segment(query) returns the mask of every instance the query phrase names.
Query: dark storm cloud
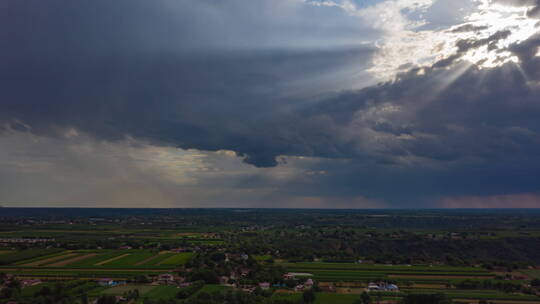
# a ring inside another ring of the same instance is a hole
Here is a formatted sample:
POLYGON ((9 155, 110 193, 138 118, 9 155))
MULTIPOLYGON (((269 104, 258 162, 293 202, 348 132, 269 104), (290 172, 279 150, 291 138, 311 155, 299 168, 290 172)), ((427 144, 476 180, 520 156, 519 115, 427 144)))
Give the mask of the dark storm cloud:
MULTIPOLYGON (((3 86, 0 116, 4 121, 18 120, 30 125, 34 132, 42 134, 52 134, 60 128, 73 127, 106 139, 120 139, 126 136, 143 137, 158 143, 205 150, 229 149, 247 156, 246 161, 261 166, 275 166, 275 156, 281 154, 309 154, 301 140, 307 134, 296 134, 295 130, 286 130, 279 126, 279 117, 287 116, 303 103, 286 96, 290 82, 300 81, 309 74, 332 73, 332 67, 347 64, 368 55, 368 50, 346 50, 311 52, 270 52, 266 54, 190 55, 188 59, 164 56, 159 58, 135 57, 124 56, 84 62, 58 59, 21 64, 17 62, 6 63, 0 76, 3 86)), ((316 90, 318 85, 316 81, 306 87, 316 90)))
MULTIPOLYGON (((344 126, 354 126, 357 134, 368 133, 367 137, 359 136, 357 140, 367 142, 362 148, 365 157, 355 158, 342 164, 333 163, 333 169, 317 167, 329 174, 317 176, 317 189, 321 195, 337 194, 349 196, 362 195, 371 198, 382 198, 400 206, 431 206, 434 197, 470 195, 479 196, 515 193, 534 193, 540 190, 537 181, 540 168, 540 124, 537 119, 540 114, 540 57, 536 55, 540 46, 540 39, 538 35, 511 48, 520 60, 520 65, 509 63, 497 68, 480 70, 476 66, 465 63, 454 66, 450 69, 431 68, 421 75, 415 70, 401 75, 398 81, 370 88, 321 103, 318 109, 320 113, 328 113, 331 121, 339 121, 344 126), (332 108, 340 109, 333 113, 332 108)), ((301 189, 301 184, 290 189, 301 189)))
MULTIPOLYGON (((293 196, 309 193, 321 197, 356 197, 360 195, 369 199, 383 199, 393 206, 432 206, 435 197, 485 196, 515 193, 535 193, 540 191, 537 181, 540 168, 540 123, 537 118, 540 114, 540 57, 536 56, 540 43, 539 35, 510 48, 522 63, 508 63, 498 68, 482 69, 467 63, 457 64, 448 69, 428 68, 422 75, 416 70, 400 75, 399 80, 323 100, 296 112, 287 128, 303 131, 301 139, 311 143, 313 156, 348 159, 340 161, 323 161, 306 167, 312 171, 325 173, 312 175, 308 178, 289 181, 283 192, 293 196), (324 152, 317 149, 317 143, 334 150, 324 152)), ((269 183, 259 178, 244 181, 248 185, 269 183)))
MULTIPOLYGON (((315 172, 330 172, 290 182, 283 193, 353 196, 361 195, 398 201, 402 198, 409 201, 437 195, 474 195, 538 191, 540 112, 540 57, 536 56, 539 44, 537 36, 511 48, 522 62, 521 68, 511 63, 490 70, 455 63, 463 52, 504 39, 509 32, 500 32, 486 39, 458 42, 458 53, 421 72, 417 69, 400 75, 397 80, 359 90, 322 96, 321 92, 345 87, 343 69, 352 66, 359 70, 365 69, 372 50, 365 48, 306 48, 259 50, 256 43, 271 40, 259 36, 264 29, 245 13, 239 14, 246 29, 241 29, 233 22, 220 27, 221 11, 204 0, 187 11, 173 7, 157 10, 154 2, 99 1, 81 2, 56 1, 5 1, 0 4, 0 41, 10 41, 0 54, 0 101, 0 119, 5 129, 29 130, 40 135, 53 135, 75 128, 100 139, 115 141, 129 137, 141 138, 154 144, 213 151, 227 149, 244 156, 246 162, 262 167, 277 166, 277 156, 306 156, 333 159, 338 161, 305 166, 315 172), (233 48, 244 43, 250 44, 241 51, 233 48), (200 14, 214 18, 199 20, 200 14)), ((268 184, 264 177, 248 178, 239 184, 247 185, 268 184)), ((275 39, 275 44, 295 41, 293 32, 275 39)), ((234 1, 231 10, 242 11, 241 2, 234 1)), ((187 9, 189 1, 180 1, 187 9)), ((258 8, 249 13, 261 13, 258 8)))
MULTIPOLYGON (((27 56, 4 62, 5 68, 0 76, 4 86, 1 116, 4 121, 24 121, 37 133, 47 134, 63 127, 74 127, 105 139, 120 139, 126 136, 142 137, 162 144, 206 150, 230 149, 246 156, 246 161, 259 166, 275 166, 277 155, 296 155, 317 157, 371 159, 384 163, 394 163, 396 157, 411 156, 443 161, 462 159, 466 157, 478 158, 504 151, 486 152, 484 148, 501 145, 500 149, 510 149, 515 143, 480 145, 473 131, 481 138, 490 138, 489 132, 503 133, 509 131, 499 126, 467 126, 481 118, 502 115, 506 122, 505 128, 520 128, 536 133, 536 128, 529 129, 531 113, 535 113, 535 89, 527 87, 522 74, 508 66, 502 69, 479 71, 472 68, 452 84, 436 94, 432 94, 453 71, 440 71, 435 69, 422 77, 413 72, 403 75, 400 81, 373 87, 314 103, 289 97, 287 83, 327 72, 333 67, 352 63, 366 56, 367 50, 344 49, 332 51, 245 52, 211 53, 197 55, 168 53, 157 56, 130 52, 116 55, 65 57, 45 53, 42 57, 27 56), (508 100, 518 100, 527 107, 510 116, 507 108, 513 104, 508 100), (385 107, 399 106, 399 111, 385 113, 385 107), (369 142, 374 136, 384 136, 373 144, 369 142), (410 135, 404 139, 400 135, 410 135)), ((485 45, 502 38, 509 33, 499 32, 486 39, 467 42, 467 49, 485 45)), ((521 50, 528 72, 536 77, 537 58, 521 50)), ((17 57, 17 51, 4 53, 17 57)))
POLYGON ((113 55, 122 56, 127 53, 137 52, 142 54, 205 50, 210 49, 263 49, 285 47, 320 47, 331 45, 350 45, 358 42, 358 36, 367 39, 375 37, 368 27, 356 19, 348 17, 338 9, 324 9, 302 4, 295 0, 257 0, 253 1, 231 0, 223 1, 201 0, 197 1, 181 0, 176 1, 164 0, 149 1, 137 0, 126 0, 108 1, 104 0, 86 1, 52 0, 46 2, 37 0, 8 1, 0 2, 0 15, 2 24, 1 35, 10 42, 3 45, 3 55, 23 59, 32 56, 48 56, 75 57, 79 59, 101 55, 113 55), (331 25, 319 20, 332 19, 331 25))
MULTIPOLYGON (((306 154, 305 147, 278 128, 275 132, 266 132, 276 127, 276 117, 289 113, 303 103, 298 96, 312 95, 322 90, 353 86, 351 82, 363 80, 356 72, 370 56, 371 50, 365 47, 328 47, 310 43, 311 32, 328 37, 328 44, 351 36, 358 31, 344 16, 327 28, 314 21, 313 17, 324 17, 328 10, 306 6, 307 12, 297 12, 296 1, 275 2, 263 0, 250 2, 240 1, 215 2, 211 1, 103 1, 81 2, 54 0, 46 3, 42 1, 8 1, 0 3, 0 40, 8 41, 0 56, 2 67, 0 78, 2 84, 0 118, 6 122, 23 121, 39 134, 51 134, 65 127, 73 127, 105 139, 120 139, 126 136, 143 137, 155 143, 207 150, 231 149, 246 157, 247 162, 261 166, 274 166, 276 154, 306 154), (287 13, 295 16, 288 20, 287 13)), ((330 15, 343 14, 338 9, 330 11, 330 15)))

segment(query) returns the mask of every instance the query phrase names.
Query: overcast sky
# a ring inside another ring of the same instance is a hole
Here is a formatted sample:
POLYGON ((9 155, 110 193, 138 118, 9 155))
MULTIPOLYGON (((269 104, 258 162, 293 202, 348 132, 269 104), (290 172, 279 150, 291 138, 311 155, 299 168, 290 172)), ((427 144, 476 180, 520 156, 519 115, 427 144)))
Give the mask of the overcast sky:
POLYGON ((89 0, 6 0, 0 3, 0 204, 5 206, 74 207, 269 207, 340 208, 540 207, 540 0, 89 0))

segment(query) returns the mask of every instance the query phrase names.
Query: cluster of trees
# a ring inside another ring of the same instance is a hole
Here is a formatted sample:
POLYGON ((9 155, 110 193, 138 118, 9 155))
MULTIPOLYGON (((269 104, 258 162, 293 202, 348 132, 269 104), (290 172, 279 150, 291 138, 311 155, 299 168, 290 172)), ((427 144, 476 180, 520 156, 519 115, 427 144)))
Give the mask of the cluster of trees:
MULTIPOLYGON (((3 300, 13 300, 22 304, 70 304, 77 303, 88 304, 88 298, 86 294, 88 291, 97 287, 97 283, 85 281, 86 280, 76 280, 65 282, 58 282, 52 286, 48 284, 43 286, 31 296, 21 296, 21 289, 22 285, 20 281, 16 279, 10 279, 5 286, 0 292, 0 303, 3 300)), ((5 280, 5 275, 0 274, 0 280, 5 280)))
POLYGON ((338 228, 334 230, 318 228, 307 228, 291 230, 278 230, 230 233, 223 238, 227 241, 227 252, 234 252, 240 250, 249 254, 263 255, 269 253, 279 258, 297 262, 304 261, 312 261, 316 258, 334 262, 351 262, 359 259, 372 260, 377 263, 407 264, 440 262, 448 265, 459 266, 474 265, 488 261, 493 265, 503 264, 507 261, 514 261, 510 267, 517 266, 521 268, 540 262, 540 243, 538 238, 532 237, 461 239, 446 238, 435 241, 420 235, 408 232, 384 233, 368 232, 360 229, 348 228, 338 228))
POLYGON ((116 297, 113 295, 102 295, 97 299, 96 304, 116 304, 117 302, 116 297))
POLYGON ((75 302, 75 298, 72 294, 68 293, 66 288, 64 288, 64 285, 59 283, 52 288, 46 286, 42 287, 39 291, 34 294, 34 298, 31 303, 42 304, 64 303, 66 304, 75 302))
POLYGON ((196 281, 201 280, 208 284, 217 284, 221 276, 229 276, 234 273, 238 277, 242 277, 236 281, 232 280, 228 283, 237 283, 241 285, 253 285, 261 282, 278 283, 282 283, 282 276, 285 271, 283 267, 274 265, 271 263, 259 263, 250 255, 245 258, 238 257, 238 254, 230 254, 227 260, 224 251, 219 251, 219 248, 210 248, 196 254, 185 266, 191 271, 180 272, 179 274, 185 277, 189 281, 196 281), (247 274, 241 275, 241 269, 248 270, 247 274))
POLYGON ((198 269, 194 269, 194 271, 190 272, 187 273, 186 278, 190 281, 201 281, 208 284, 218 284, 219 282, 219 277, 216 271, 212 269, 208 268, 204 267, 206 268, 198 269))
POLYGON ((364 291, 360 296, 360 298, 355 301, 354 304, 371 304, 371 298, 368 293, 364 291))
POLYGON ((124 298, 129 302, 131 300, 137 300, 139 298, 140 294, 138 289, 134 289, 132 290, 127 291, 129 292, 124 293, 124 298))
POLYGON ((314 303, 316 299, 316 295, 314 291, 311 289, 304 291, 302 295, 302 302, 305 304, 312 304, 314 303))
MULTIPOLYGON (((0 290, 0 299, 8 299, 12 298, 16 296, 20 293, 21 287, 22 287, 20 281, 19 281, 15 279, 11 279, 7 284, 5 284, 5 287, 0 290)), ((0 280, 2 284, 6 283, 5 281, 7 277, 4 273, 0 274, 0 280)))

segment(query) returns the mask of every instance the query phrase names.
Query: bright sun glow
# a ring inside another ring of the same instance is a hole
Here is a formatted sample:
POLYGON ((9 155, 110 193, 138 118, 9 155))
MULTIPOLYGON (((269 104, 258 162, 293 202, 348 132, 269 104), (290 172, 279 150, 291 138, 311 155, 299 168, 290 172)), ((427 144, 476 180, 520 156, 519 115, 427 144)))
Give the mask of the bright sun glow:
POLYGON ((402 31, 389 32, 385 39, 377 44, 378 51, 373 60, 373 67, 370 71, 378 78, 387 80, 395 78, 397 73, 406 71, 415 67, 429 67, 438 62, 449 61, 444 66, 448 66, 460 62, 468 62, 475 65, 479 68, 494 68, 509 62, 519 63, 519 59, 509 50, 509 46, 526 40, 539 31, 537 19, 528 18, 527 11, 532 7, 524 6, 510 6, 493 3, 493 0, 475 0, 476 9, 464 19, 462 23, 443 30, 422 30, 406 29, 402 31))
POLYGON ((537 30, 536 26, 537 20, 528 18, 527 11, 531 8, 526 6, 518 7, 507 6, 496 4, 492 4, 490 0, 482 0, 479 6, 480 11, 468 17, 468 25, 479 30, 471 32, 463 33, 455 36, 455 39, 472 39, 476 41, 486 40, 486 43, 470 50, 466 51, 461 58, 475 64, 481 68, 489 68, 496 67, 508 62, 519 62, 519 59, 507 49, 513 44, 521 42, 531 37, 537 30))

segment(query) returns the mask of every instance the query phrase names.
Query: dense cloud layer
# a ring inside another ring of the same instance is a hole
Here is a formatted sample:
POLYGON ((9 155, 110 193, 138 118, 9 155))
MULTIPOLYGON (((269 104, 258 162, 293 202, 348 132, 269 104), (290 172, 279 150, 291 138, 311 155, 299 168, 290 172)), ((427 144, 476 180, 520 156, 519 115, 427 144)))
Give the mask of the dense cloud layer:
MULTIPOLYGON (((0 77, 4 87, 1 94, 0 118, 9 124, 18 121, 30 126, 37 134, 51 134, 67 127, 73 127, 101 138, 118 139, 131 136, 149 139, 155 143, 207 150, 231 149, 245 156, 248 162, 261 166, 274 166, 276 154, 304 153, 304 147, 290 147, 289 139, 267 132, 281 115, 292 111, 304 102, 298 99, 327 90, 355 87, 354 82, 366 83, 365 77, 356 71, 362 64, 351 67, 353 63, 366 62, 370 55, 369 46, 337 47, 330 36, 327 41, 333 45, 332 49, 321 46, 304 50, 301 43, 291 49, 279 49, 280 45, 307 38, 305 34, 281 34, 279 26, 294 26, 286 23, 300 22, 301 27, 311 25, 324 37, 324 29, 307 19, 304 12, 296 12, 297 1, 283 1, 282 5, 271 6, 268 1, 258 1, 247 6, 241 5, 245 1, 232 1, 226 5, 187 1, 150 3, 145 1, 98 1, 90 3, 77 3, 55 0, 46 4, 41 1, 5 2, 1 11, 2 26, 0 39, 11 42, 2 53, 2 71, 0 77), (275 41, 274 50, 260 50, 259 38, 270 44, 271 36, 279 32, 283 41, 275 41), (218 20, 208 19, 209 24, 201 25, 192 18, 219 15, 231 29, 224 29, 218 20), (246 28, 249 33, 242 34, 237 23, 246 28), (249 13, 259 11, 260 20, 249 13), (278 14, 293 14, 299 20, 278 14), (264 37, 258 37, 258 31, 266 32, 264 37), (243 45, 244 50, 231 50, 243 45)), ((353 26, 345 20, 331 26, 343 29, 353 26)), ((306 5, 312 18, 320 9, 306 5)))
MULTIPOLYGON (((59 60, 20 64, 8 63, 0 76, 5 88, 2 92, 1 118, 8 124, 18 121, 28 125, 38 134, 53 134, 67 127, 75 128, 102 138, 115 140, 130 136, 148 139, 156 143, 206 150, 228 149, 247 155, 248 162, 262 166, 275 165, 274 156, 281 154, 306 154, 306 148, 299 142, 294 144, 292 136, 305 136, 304 131, 287 130, 280 120, 296 111, 305 101, 296 102, 294 92, 288 93, 290 82, 302 82, 302 77, 308 73, 332 73, 331 66, 347 64, 370 53, 364 49, 326 52, 302 53, 274 53, 258 55, 228 56, 224 55, 189 57, 189 61, 176 58, 119 58, 90 62, 79 62, 59 60)), ((305 90, 319 90, 317 79, 311 84, 307 81, 305 90)), ((329 85, 330 79, 319 86, 329 85)))
MULTIPOLYGON (((355 34, 374 35, 379 30, 350 20, 351 15, 334 6, 306 6, 300 1, 283 1, 278 10, 263 0, 247 6, 243 0, 212 5, 205 1, 188 7, 187 1, 155 3, 136 1, 126 16, 126 1, 75 2, 55 0, 43 5, 40 1, 2 2, 0 9, 0 40, 10 42, 1 55, 0 119, 4 132, 30 132, 41 136, 64 137, 74 129, 99 140, 120 142, 130 137, 157 146, 210 151, 231 150, 256 167, 276 167, 280 156, 312 157, 325 160, 300 165, 307 172, 314 172, 309 177, 287 180, 288 185, 280 184, 280 196, 307 197, 361 198, 362 202, 384 200, 396 205, 413 206, 438 197, 488 195, 538 192, 537 173, 540 168, 540 63, 538 34, 507 46, 502 43, 517 30, 511 26, 483 38, 469 37, 452 41, 451 52, 422 67, 409 66, 393 80, 375 85, 365 72, 376 49, 352 38, 355 34), (336 26, 342 36, 332 38, 330 29, 307 20, 315 14, 322 18, 343 14, 336 26), (471 52, 483 48, 490 52, 498 66, 482 67, 483 61, 468 62, 471 52), (280 31, 276 23, 288 28, 298 29, 298 33, 280 31), (205 24, 193 16, 215 16, 205 24), (325 47, 315 41, 326 41, 334 47, 325 47), (252 19, 253 12, 263 19, 252 19)), ((261 189, 275 183, 263 175, 252 173, 241 176, 239 184, 261 189)), ((445 32, 457 35, 486 31, 486 26, 466 22, 445 32)), ((527 15, 534 18, 540 4, 536 1, 500 0, 500 3, 532 6, 527 15)))

